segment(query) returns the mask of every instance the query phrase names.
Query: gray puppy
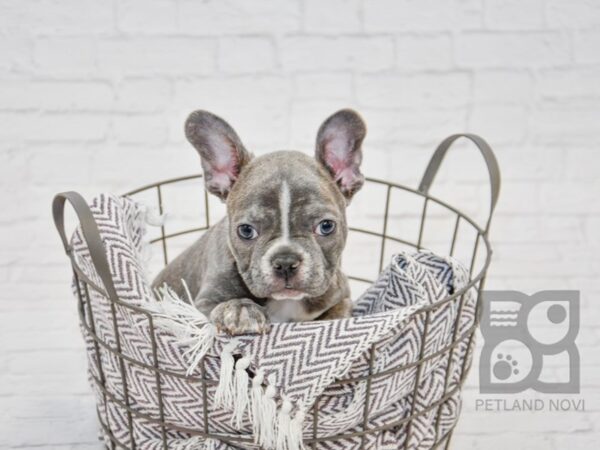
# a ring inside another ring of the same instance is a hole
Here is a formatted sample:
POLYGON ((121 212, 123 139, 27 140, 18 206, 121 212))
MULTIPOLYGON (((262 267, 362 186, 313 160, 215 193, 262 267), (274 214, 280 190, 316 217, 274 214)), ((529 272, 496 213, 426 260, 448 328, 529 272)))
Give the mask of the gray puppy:
POLYGON ((364 178, 359 169, 362 157, 361 146, 367 129, 360 116, 352 110, 341 110, 331 116, 322 124, 317 135, 315 159, 295 151, 279 151, 255 158, 248 152, 231 126, 222 119, 206 111, 195 111, 186 119, 185 130, 187 138, 200 154, 207 190, 227 203, 227 216, 212 227, 196 242, 162 270, 153 283, 155 287, 165 283, 180 295, 184 294, 181 279, 185 280, 196 305, 221 331, 231 334, 259 333, 267 331, 271 322, 342 318, 350 315, 351 305, 348 281, 339 267, 348 232, 345 209, 352 196, 363 184, 364 178))

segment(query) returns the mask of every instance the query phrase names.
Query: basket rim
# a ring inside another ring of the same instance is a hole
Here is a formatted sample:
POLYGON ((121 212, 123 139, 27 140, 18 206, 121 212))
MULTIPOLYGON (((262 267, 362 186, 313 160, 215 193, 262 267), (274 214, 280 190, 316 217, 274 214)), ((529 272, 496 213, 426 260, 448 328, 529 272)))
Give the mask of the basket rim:
MULTIPOLYGON (((475 246, 467 281, 464 286, 438 301, 421 308, 418 314, 427 314, 447 303, 461 297, 472 289, 476 289, 480 296, 488 268, 491 262, 492 250, 488 237, 488 230, 480 226, 470 217, 449 203, 429 194, 410 187, 376 178, 367 177, 365 181, 387 187, 386 211, 383 230, 379 233, 374 231, 354 229, 354 231, 372 234, 387 239, 394 240, 394 236, 387 236, 387 221, 390 193, 393 188, 419 195, 424 200, 418 244, 404 242, 418 250, 422 249, 421 243, 423 218, 426 214, 427 202, 430 201, 441 206, 456 215, 456 222, 463 220, 469 224, 476 233, 475 246), (480 268, 476 274, 473 273, 480 238, 485 246, 486 255, 484 263, 478 262, 480 268)), ((462 388, 466 372, 463 367, 461 376, 456 386, 450 391, 444 388, 445 395, 424 411, 411 412, 410 416, 380 427, 370 428, 357 433, 320 436, 314 436, 305 440, 308 445, 319 442, 354 436, 363 437, 369 434, 407 423, 411 425, 413 419, 439 406, 462 388)), ((136 305, 118 298, 110 299, 103 286, 99 286, 88 278, 77 262, 73 253, 69 253, 72 267, 77 277, 81 277, 83 282, 99 293, 105 295, 112 303, 140 313, 149 320, 150 328, 154 329, 152 312, 141 304, 136 305)), ((454 347, 463 342, 467 342, 470 348, 474 332, 478 325, 479 315, 476 310, 473 325, 460 336, 454 336, 451 344, 444 347, 434 354, 424 358, 422 356, 408 367, 415 366, 419 367, 427 360, 442 354, 454 351, 454 347)), ((195 174, 168 179, 145 185, 121 195, 121 197, 133 196, 138 193, 157 189, 160 203, 160 187, 178 182, 203 178, 203 174, 195 174)), ((339 380, 333 384, 345 384, 366 380, 369 384, 377 375, 386 376, 387 371, 380 374, 371 374, 361 377, 339 380)), ((95 344, 106 348, 94 331, 88 327, 83 314, 83 305, 80 303, 80 320, 87 332, 91 334, 95 344)), ((202 432, 198 429, 184 430, 194 435, 217 438, 226 441, 232 437, 215 433, 202 432)), ((175 375, 156 366, 146 367, 157 375, 175 375)), ((122 405, 129 413, 140 418, 143 414, 128 404, 122 405)), ((436 444, 432 449, 443 443, 447 435, 438 436, 438 426, 436 418, 436 444)), ((162 427, 168 426, 173 428, 174 424, 168 423, 162 418, 150 421, 162 427)), ((112 441, 114 437, 99 415, 100 423, 112 441)), ((156 240, 162 240, 164 244, 170 236, 165 235, 163 230, 162 237, 156 240)), ((202 374, 202 381, 205 387, 211 384, 202 374)), ((129 361, 119 350, 116 354, 134 364, 139 361, 129 361)), ((245 436, 236 436, 234 442, 239 444, 245 436)), ((102 380, 94 379, 95 384, 103 386, 102 380)), ((452 433, 453 427, 447 431, 448 435, 452 433)), ((211 225, 207 221, 207 227, 198 230, 204 230, 211 225)), ((185 377, 193 381, 193 377, 185 377)), ((365 279, 364 282, 372 282, 365 279)))

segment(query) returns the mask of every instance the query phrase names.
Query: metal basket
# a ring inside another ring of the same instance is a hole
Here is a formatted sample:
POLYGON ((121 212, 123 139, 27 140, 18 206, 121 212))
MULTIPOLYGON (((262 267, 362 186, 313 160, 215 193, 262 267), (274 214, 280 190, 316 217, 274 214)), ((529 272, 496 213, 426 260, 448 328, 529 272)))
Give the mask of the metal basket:
MULTIPOLYGON (((313 437, 303 440, 306 448, 316 448, 318 442, 334 442, 340 438, 361 436, 364 444, 366 435, 405 425, 409 436, 414 418, 436 411, 435 439, 430 448, 449 448, 454 427, 443 433, 439 433, 439 421, 442 405, 461 388, 469 369, 468 364, 463 364, 459 384, 450 388, 448 381, 453 352, 460 343, 467 342, 470 353, 474 349, 473 336, 479 321, 481 294, 491 257, 491 248, 488 237, 492 215, 498 199, 500 184, 500 173, 496 159, 489 145, 480 137, 470 134, 457 134, 446 138, 435 151, 417 189, 367 177, 366 186, 377 186, 383 190, 385 197, 380 230, 350 227, 349 243, 353 235, 370 237, 377 240, 378 272, 382 270, 385 260, 386 248, 392 244, 416 250, 425 249, 424 230, 429 216, 428 209, 434 205, 451 218, 452 231, 444 244, 448 255, 454 255, 457 248, 459 230, 469 230, 473 240, 470 244, 470 261, 461 261, 469 267, 470 280, 466 287, 443 300, 423 309, 417 316, 426 315, 420 358, 416 362, 390 371, 374 373, 372 363, 377 348, 371 348, 371 364, 368 376, 359 379, 338 380, 334 384, 343 385, 367 380, 367 395, 364 410, 364 423, 362 431, 329 435, 320 434, 316 406, 306 420, 313 420, 313 437), (482 226, 454 207, 430 195, 429 189, 445 155, 453 143, 461 137, 472 141, 480 151, 486 163, 490 179, 491 202, 487 222, 482 226), (415 388, 410 414, 383 426, 369 427, 369 396, 371 380, 417 366, 415 388), (451 343, 435 354, 424 356, 423 351, 427 339, 429 316, 447 302, 457 302, 458 319, 461 315, 463 294, 473 287, 477 292, 476 323, 465 333, 459 334, 455 322, 451 343), (440 399, 420 410, 415 410, 416 391, 420 381, 422 364, 431 358, 448 355, 444 393, 440 399), (421 202, 423 207, 417 213, 418 232, 416 240, 393 234, 393 228, 390 224, 391 207, 390 200, 395 192, 401 192, 421 202)), ((104 422, 98 410, 98 417, 105 436, 110 438, 106 448, 138 448, 133 438, 132 423, 138 419, 152 422, 161 427, 163 448, 168 448, 165 430, 176 430, 195 436, 215 438, 242 448, 253 439, 250 435, 233 438, 219 434, 210 429, 207 419, 207 407, 204 403, 204 423, 199 423, 196 429, 185 429, 169 423, 164 413, 161 390, 161 376, 164 372, 155 354, 153 367, 124 354, 118 340, 114 343, 104 342, 96 333, 94 320, 89 302, 89 289, 95 290, 121 307, 130 309, 147 317, 154 339, 154 328, 151 312, 116 299, 111 280, 105 279, 108 267, 95 266, 106 287, 102 289, 86 277, 73 258, 64 229, 64 201, 69 201, 75 209, 85 234, 85 224, 89 230, 95 227, 94 220, 87 206, 77 194, 65 193, 56 195, 53 212, 56 225, 71 262, 77 287, 78 307, 81 325, 93 339, 97 354, 100 347, 116 355, 124 365, 124 360, 155 377, 160 419, 150 418, 130 406, 125 371, 121 373, 125 396, 123 400, 118 399, 105 388, 102 377, 91 377, 108 403, 114 402, 127 411, 131 445, 120 441, 111 431, 110 424, 104 422)), ((176 237, 201 233, 211 226, 211 206, 206 191, 199 191, 205 212, 200 220, 201 225, 167 234, 164 225, 160 229, 160 236, 150 241, 159 248, 165 265, 169 262, 167 244, 176 237)), ((200 174, 157 182, 134 190, 125 195, 137 197, 149 194, 154 196, 161 214, 169 209, 164 197, 164 187, 200 178, 200 174)), ((354 283, 370 284, 374 279, 355 273, 347 273, 354 283)), ((203 389, 218 382, 204 377, 192 381, 202 383, 203 389)), ((85 235, 89 247, 102 245, 100 241, 85 235)), ((97 358, 98 372, 102 373, 101 361, 97 358)), ((113 319, 119 311, 113 308, 113 319)))

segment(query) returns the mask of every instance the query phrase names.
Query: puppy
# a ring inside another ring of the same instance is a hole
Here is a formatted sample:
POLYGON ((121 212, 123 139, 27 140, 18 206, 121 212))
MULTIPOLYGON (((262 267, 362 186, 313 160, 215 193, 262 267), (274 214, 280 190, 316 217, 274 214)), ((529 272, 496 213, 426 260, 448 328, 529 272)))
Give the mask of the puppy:
POLYGON ((362 157, 361 146, 367 129, 360 116, 352 110, 341 110, 324 121, 317 134, 315 158, 293 151, 279 151, 255 158, 248 152, 231 126, 222 119, 206 111, 194 111, 185 123, 186 137, 200 155, 207 190, 227 203, 227 216, 209 229, 202 237, 164 268, 152 284, 157 287, 165 283, 180 295, 184 294, 181 279, 185 280, 198 309, 210 318, 220 331, 233 335, 268 331, 270 322, 334 319, 348 316, 352 306, 347 278, 340 269, 341 256, 348 233, 345 209, 351 198, 363 186, 364 178, 359 169, 362 157))

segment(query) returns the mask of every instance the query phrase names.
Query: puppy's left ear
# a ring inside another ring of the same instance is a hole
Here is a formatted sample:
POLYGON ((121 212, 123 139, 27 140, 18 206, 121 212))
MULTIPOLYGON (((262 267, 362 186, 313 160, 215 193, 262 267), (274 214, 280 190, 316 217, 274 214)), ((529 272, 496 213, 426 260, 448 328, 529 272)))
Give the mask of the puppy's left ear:
POLYGON ((350 109, 345 109, 337 112, 324 121, 318 132, 316 144, 316 158, 328 171, 340 189, 343 195, 349 200, 362 186, 364 182, 364 177, 360 170, 362 155, 361 145, 366 134, 366 125, 358 113, 350 109))

